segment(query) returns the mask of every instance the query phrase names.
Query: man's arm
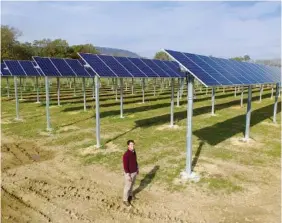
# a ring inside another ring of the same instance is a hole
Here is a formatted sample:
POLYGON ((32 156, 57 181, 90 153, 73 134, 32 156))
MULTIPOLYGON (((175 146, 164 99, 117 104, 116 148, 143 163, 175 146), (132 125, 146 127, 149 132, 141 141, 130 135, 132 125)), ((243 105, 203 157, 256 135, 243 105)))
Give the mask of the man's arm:
POLYGON ((129 173, 129 160, 127 155, 126 157, 126 153, 123 157, 123 165, 125 173, 129 173))

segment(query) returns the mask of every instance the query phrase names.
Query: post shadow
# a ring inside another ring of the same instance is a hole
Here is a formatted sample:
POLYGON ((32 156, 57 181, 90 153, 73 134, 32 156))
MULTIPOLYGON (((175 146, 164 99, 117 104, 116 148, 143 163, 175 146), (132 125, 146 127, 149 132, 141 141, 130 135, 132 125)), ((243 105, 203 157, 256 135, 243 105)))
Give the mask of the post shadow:
POLYGON ((204 141, 201 141, 198 148, 196 153, 193 159, 192 164, 192 172, 197 164, 201 151, 204 144, 204 141))

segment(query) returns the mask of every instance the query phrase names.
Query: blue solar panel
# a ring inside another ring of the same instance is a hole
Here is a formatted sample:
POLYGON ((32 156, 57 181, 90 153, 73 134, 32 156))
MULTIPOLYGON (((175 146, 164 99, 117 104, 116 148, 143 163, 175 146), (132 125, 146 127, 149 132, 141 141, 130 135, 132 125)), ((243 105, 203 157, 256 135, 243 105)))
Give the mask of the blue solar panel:
POLYGON ((236 61, 212 57, 208 57, 194 54, 185 53, 169 50, 165 50, 165 52, 182 66, 188 71, 189 71, 204 84, 209 86, 222 85, 230 85, 241 84, 248 85, 253 84, 274 83, 281 80, 281 70, 278 70, 272 67, 265 67, 261 65, 250 63, 236 61))
POLYGON ((273 80, 275 80, 275 82, 281 82, 281 72, 277 72, 279 71, 273 67, 269 66, 256 64, 259 68, 265 71, 271 75, 268 76, 270 76, 269 78, 273 80))
POLYGON ((138 77, 143 78, 141 77, 146 77, 148 76, 144 73, 127 58, 125 57, 114 57, 115 59, 116 60, 131 73, 133 77, 138 77))
POLYGON ((228 60, 228 62, 235 68, 233 69, 237 69, 238 72, 242 72, 241 74, 248 80, 252 83, 255 84, 260 84, 261 82, 261 81, 254 72, 249 70, 248 68, 244 66, 242 62, 239 62, 235 60, 228 60))
POLYGON ((135 66, 149 77, 159 77, 159 75, 155 72, 143 62, 138 58, 128 58, 128 60, 130 60, 135 66))
POLYGON ((144 63, 152 70, 160 77, 170 77, 170 75, 162 69, 151 60, 149 59, 139 59, 144 63))
POLYGON ((235 66, 227 61, 229 60, 219 58, 211 57, 212 60, 220 66, 224 68, 226 70, 233 76, 240 80, 242 83, 243 84, 251 84, 252 82, 245 77, 243 71, 236 69, 236 66, 235 66))
POLYGON ((1 63, 1 76, 12 76, 9 71, 6 67, 4 63, 1 63))
POLYGON ((215 79, 222 85, 232 85, 232 83, 227 77, 231 76, 227 73, 222 74, 209 64, 202 60, 201 59, 200 57, 194 54, 184 53, 183 54, 192 61, 203 70, 207 73, 209 74, 215 79))
POLYGON ((126 69, 116 60, 115 60, 113 56, 101 55, 96 55, 115 73, 118 77, 133 77, 131 73, 126 69))
POLYGON ((193 77, 194 76, 201 82, 205 85, 208 86, 213 86, 222 85, 217 81, 213 78, 213 77, 203 70, 192 61, 183 54, 183 53, 175 51, 170 50, 166 50, 167 53, 173 58, 181 64, 187 70, 192 73, 193 77))
POLYGON ((50 58, 50 59, 53 64, 61 74, 62 76, 69 77, 73 77, 77 76, 76 74, 70 67, 66 62, 64 59, 58 58, 50 58))
POLYGON ((242 63, 246 65, 244 66, 249 66, 247 67, 255 72, 253 73, 256 73, 262 82, 263 83, 271 83, 273 81, 271 77, 272 75, 266 71, 262 69, 261 69, 253 64, 251 63, 242 63))
POLYGON ((23 69, 27 75, 28 76, 41 76, 41 74, 40 74, 38 69, 35 68, 32 62, 33 61, 21 60, 23 61, 18 61, 23 69))
POLYGON ((198 55, 198 57, 206 63, 213 67, 216 70, 226 77, 229 81, 235 85, 239 85, 244 84, 235 76, 237 75, 229 71, 225 68, 221 66, 217 63, 211 58, 206 56, 202 56, 198 55))
POLYGON ((64 59, 65 61, 76 74, 77 76, 84 77, 88 77, 95 76, 95 73, 93 71, 89 74, 83 66, 79 61, 80 60, 74 59, 64 59))
POLYGON ((51 58, 42 57, 38 57, 37 56, 33 57, 33 58, 40 68, 44 74, 45 76, 49 76, 53 77, 52 76, 56 77, 63 76, 60 73, 53 64, 50 59, 51 58))
POLYGON ((99 77, 117 77, 117 75, 96 55, 92 54, 80 53, 78 53, 81 58, 88 64, 89 64, 99 77))
POLYGON ((176 78, 183 77, 179 71, 177 71, 177 70, 173 65, 173 68, 172 68, 166 64, 168 64, 169 63, 165 63, 168 61, 156 60, 152 60, 153 62, 163 70, 171 77, 176 78))
POLYGON ((20 65, 18 61, 14 60, 4 60, 4 62, 6 66, 9 70, 12 75, 15 76, 27 76, 21 65, 20 65))

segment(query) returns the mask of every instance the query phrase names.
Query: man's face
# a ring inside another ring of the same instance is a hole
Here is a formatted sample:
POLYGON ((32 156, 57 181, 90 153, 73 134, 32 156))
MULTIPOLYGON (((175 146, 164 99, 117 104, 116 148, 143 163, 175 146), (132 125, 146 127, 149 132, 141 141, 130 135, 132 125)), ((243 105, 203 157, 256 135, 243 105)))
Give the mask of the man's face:
POLYGON ((130 142, 128 146, 128 149, 133 150, 134 148, 134 143, 132 142, 130 142))

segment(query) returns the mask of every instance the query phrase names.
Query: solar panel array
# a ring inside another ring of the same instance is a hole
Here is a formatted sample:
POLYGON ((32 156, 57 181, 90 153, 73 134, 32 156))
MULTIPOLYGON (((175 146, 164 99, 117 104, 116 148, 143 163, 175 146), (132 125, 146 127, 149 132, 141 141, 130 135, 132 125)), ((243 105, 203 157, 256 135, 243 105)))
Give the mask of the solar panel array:
POLYGON ((11 74, 4 63, 1 63, 1 76, 13 76, 11 74))
POLYGON ((201 82, 206 86, 235 85, 247 85, 256 84, 277 83, 281 82, 281 69, 273 67, 251 63, 243 62, 232 60, 217 58, 188 53, 179 52, 170 50, 165 50, 166 53, 183 67, 201 82))
POLYGON ((101 55, 84 53, 79 53, 79 56, 84 60, 85 64, 89 65, 94 72, 100 77, 126 77, 124 78, 131 77, 158 77, 169 78, 184 77, 184 74, 180 72, 180 69, 177 63, 172 61, 166 61, 146 59, 139 58, 117 57, 105 55, 101 55))

